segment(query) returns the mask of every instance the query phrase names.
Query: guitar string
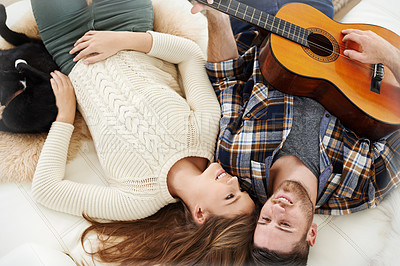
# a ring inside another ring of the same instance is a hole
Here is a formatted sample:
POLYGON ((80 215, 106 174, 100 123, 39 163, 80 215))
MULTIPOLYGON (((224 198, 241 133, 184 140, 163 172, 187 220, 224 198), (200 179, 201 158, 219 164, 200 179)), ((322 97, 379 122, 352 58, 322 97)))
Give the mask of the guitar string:
MULTIPOLYGON (((301 37, 296 34, 301 34, 301 32, 296 29, 298 29, 302 29, 307 30, 303 28, 291 23, 292 25, 296 26, 296 28, 295 32, 290 34, 290 30, 288 31, 281 30, 282 34, 287 33, 288 38, 291 34, 293 38, 299 37, 297 39, 300 41, 308 43, 310 47, 311 46, 325 52, 329 54, 334 54, 339 56, 350 61, 352 63, 357 65, 362 68, 370 70, 373 70, 373 66, 354 60, 349 57, 344 55, 345 54, 338 53, 332 49, 330 49, 324 46, 318 44, 314 42, 310 41, 306 38, 301 37)), ((279 27, 274 25, 273 24, 271 28, 277 30, 275 31, 279 31, 279 27)), ((347 48, 343 45, 338 45, 343 51, 347 48)), ((249 15, 245 14, 245 12, 243 12, 243 18, 244 20, 245 16, 251 17, 249 15)), ((332 44, 329 42, 324 41, 326 42, 320 42, 326 44, 332 44)), ((223 6, 223 3, 222 6, 229 10, 228 6, 223 6)), ((236 9, 240 11, 240 7, 236 9)), ((261 15, 260 18, 262 18, 261 15)), ((239 13, 241 12, 236 12, 239 13)))
MULTIPOLYGON (((214 2, 214 4, 206 4, 206 1, 200 1, 202 0, 198 1, 217 9, 218 10, 220 6, 224 7, 227 11, 220 10, 223 12, 225 12, 229 14, 228 10, 233 11, 235 11, 235 17, 236 15, 239 19, 241 17, 240 16, 236 14, 238 13, 242 15, 241 19, 246 20, 245 17, 249 17, 248 21, 252 20, 253 18, 246 12, 248 8, 247 8, 245 4, 242 4, 243 8, 238 5, 238 6, 236 10, 223 4, 214 2), (239 12, 239 10, 240 10, 245 12, 239 12)), ((272 16, 275 20, 275 18, 295 26, 295 27, 301 29, 306 30, 308 30, 303 28, 292 23, 286 21, 274 16, 264 12, 256 9, 250 6, 247 6, 250 8, 259 12, 260 12, 259 21, 259 23, 261 19, 266 20, 262 14, 266 14, 268 16, 272 16)), ((290 33, 290 29, 289 31, 283 31, 282 29, 282 34, 287 33, 288 37, 291 34, 293 36, 298 36, 294 34, 301 34, 296 28, 295 33, 290 33)), ((334 52, 322 46, 321 46, 317 48, 323 49, 327 52, 334 52)), ((278 26, 272 26, 273 29, 277 29, 277 31, 279 30, 278 26)), ((241 4, 240 2, 230 0, 230 3, 235 2, 239 4, 241 4)), ((327 45, 332 43, 323 41, 322 43, 327 44, 327 45)), ((344 49, 347 47, 339 45, 340 48, 344 49)), ((297 38, 302 41, 306 40, 307 39, 301 38, 297 38)), ((319 45, 314 43, 316 48, 319 45)))
MULTIPOLYGON (((333 49, 330 49, 316 43, 309 41, 305 38, 294 35, 299 32, 296 32, 291 34, 289 30, 289 32, 285 31, 282 30, 282 33, 286 32, 288 36, 291 35, 293 37, 297 36, 299 40, 307 42, 309 45, 319 49, 326 52, 330 54, 334 54, 339 56, 362 68, 369 70, 373 70, 375 68, 370 64, 366 64, 359 61, 354 60, 347 56, 343 54, 335 52, 333 49)), ((218 10, 220 6, 226 8, 225 14, 229 11, 227 10, 232 10, 233 9, 229 8, 223 4, 218 4, 215 2, 211 5, 203 1, 199 1, 218 10)), ((245 16, 250 16, 245 14, 246 12, 241 13, 237 11, 241 9, 242 8, 238 7, 237 10, 233 10, 237 13, 239 13, 243 14, 243 18, 244 20, 245 16)), ((345 51, 346 47, 344 46, 339 44, 339 48, 340 48, 345 51)), ((272 26, 272 29, 280 29, 276 26, 272 26)), ((329 42, 325 42, 325 44, 332 44, 329 42)), ((304 29, 296 25, 295 26, 299 28, 304 29)), ((295 24, 290 23, 293 25, 295 24)))

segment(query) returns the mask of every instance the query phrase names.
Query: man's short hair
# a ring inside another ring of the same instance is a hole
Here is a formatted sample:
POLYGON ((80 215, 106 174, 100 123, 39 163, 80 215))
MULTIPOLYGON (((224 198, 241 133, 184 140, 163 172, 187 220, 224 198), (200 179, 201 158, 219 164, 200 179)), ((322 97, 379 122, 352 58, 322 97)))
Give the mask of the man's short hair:
POLYGON ((291 253, 280 253, 276 252, 266 249, 258 248, 254 247, 252 253, 252 260, 255 265, 269 265, 273 266, 274 265, 279 266, 283 265, 288 266, 294 266, 307 265, 309 250, 310 246, 306 240, 306 233, 305 236, 301 238, 301 240, 297 242, 293 249, 291 253))

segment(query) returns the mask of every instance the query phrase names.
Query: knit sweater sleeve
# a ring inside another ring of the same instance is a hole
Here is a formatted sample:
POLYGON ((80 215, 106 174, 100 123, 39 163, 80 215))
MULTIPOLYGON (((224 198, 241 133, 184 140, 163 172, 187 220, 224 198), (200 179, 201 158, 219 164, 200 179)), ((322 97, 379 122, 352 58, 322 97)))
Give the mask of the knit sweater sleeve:
POLYGON ((161 59, 178 65, 178 68, 182 79, 184 92, 187 102, 193 111, 208 112, 215 114, 219 117, 220 115, 220 106, 205 70, 205 58, 199 46, 191 40, 184 38, 162 33, 149 31, 153 38, 153 44, 152 48, 148 54, 161 59))
MULTIPOLYGON (((219 130, 219 122, 221 115, 221 109, 215 93, 208 77, 205 67, 205 59, 201 50, 197 44, 190 40, 184 38, 157 32, 150 32, 153 37, 153 44, 152 48, 148 54, 166 61, 177 64, 182 81, 182 87, 184 95, 193 115, 191 126, 192 136, 198 136, 193 138, 189 142, 195 145, 199 145, 214 152, 216 140, 219 130)), ((208 160, 214 160, 209 155, 208 160)))
POLYGON ((32 183, 32 193, 35 200, 47 207, 55 210, 79 216, 85 213, 91 217, 115 220, 131 220, 144 218, 155 213, 161 208, 157 203, 156 199, 151 203, 151 198, 141 199, 112 187, 101 186, 92 184, 85 184, 64 180, 68 148, 70 140, 74 127, 70 124, 58 122, 54 122, 51 128, 41 153, 32 183))

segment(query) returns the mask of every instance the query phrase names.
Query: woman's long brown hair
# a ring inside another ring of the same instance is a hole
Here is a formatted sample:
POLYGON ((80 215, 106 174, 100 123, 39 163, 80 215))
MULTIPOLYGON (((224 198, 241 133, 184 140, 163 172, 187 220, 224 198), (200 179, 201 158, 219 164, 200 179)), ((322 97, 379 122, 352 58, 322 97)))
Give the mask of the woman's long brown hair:
POLYGON ((234 218, 209 217, 203 225, 196 225, 191 216, 185 209, 182 203, 175 203, 165 207, 152 216, 140 220, 104 223, 85 217, 91 224, 83 233, 81 239, 82 246, 89 233, 97 233, 99 242, 97 250, 85 251, 92 255, 95 260, 103 262, 116 263, 123 265, 147 265, 151 264, 168 265, 244 265, 250 257, 253 235, 256 223, 256 214, 245 215, 234 218))

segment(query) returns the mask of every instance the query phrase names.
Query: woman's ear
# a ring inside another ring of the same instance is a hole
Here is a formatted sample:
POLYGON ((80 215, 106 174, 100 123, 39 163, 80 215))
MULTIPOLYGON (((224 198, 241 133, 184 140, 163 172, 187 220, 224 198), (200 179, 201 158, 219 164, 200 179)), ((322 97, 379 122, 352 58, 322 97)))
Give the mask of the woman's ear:
POLYGON ((194 209, 193 214, 194 219, 197 224, 204 224, 204 223, 206 219, 206 214, 203 210, 199 205, 196 205, 194 209))

